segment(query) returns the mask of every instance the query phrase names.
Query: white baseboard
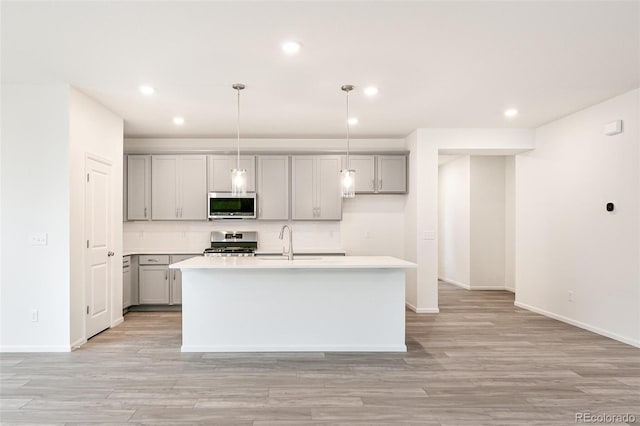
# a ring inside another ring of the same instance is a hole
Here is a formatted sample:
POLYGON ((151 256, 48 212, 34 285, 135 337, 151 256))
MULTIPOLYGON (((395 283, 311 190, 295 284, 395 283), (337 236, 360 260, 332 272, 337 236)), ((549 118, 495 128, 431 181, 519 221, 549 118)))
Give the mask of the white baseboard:
POLYGON ((264 345, 252 346, 217 346, 183 345, 180 352, 407 352, 406 344, 401 345, 308 345, 293 345, 271 346, 264 345))
POLYGON ((405 302, 405 305, 411 310, 416 313, 439 313, 439 308, 418 308, 408 302, 405 302))
POLYGON ((85 338, 79 338, 81 339, 77 339, 74 343, 73 341, 71 345, 72 350, 74 350, 80 347, 87 342, 87 339, 85 338))
POLYGON ((111 324, 110 328, 116 327, 118 325, 124 322, 124 317, 122 316, 118 318, 111 324))
POLYGON ((515 292, 515 290, 507 288, 504 286, 471 286, 467 284, 450 279, 442 277, 438 277, 439 280, 447 283, 464 289, 473 291, 474 290, 500 290, 505 291, 515 292))
POLYGON ((0 346, 0 352, 11 352, 15 353, 26 352, 71 352, 71 346, 63 345, 59 346, 55 345, 7 345, 5 346, 0 346))
POLYGON ((640 348, 640 340, 631 339, 585 323, 571 319, 567 317, 560 315, 517 301, 513 303, 516 306, 530 311, 571 325, 578 327, 603 336, 613 339, 632 346, 640 348))
POLYGON ((512 293, 515 293, 515 288, 512 288, 506 287, 503 289, 512 293))
POLYGON ((469 285, 450 279, 442 277, 438 277, 438 279, 449 284, 468 290, 470 290, 471 289, 469 285))
POLYGON ((471 286, 470 290, 498 290, 503 291, 507 290, 507 288, 503 286, 471 286))

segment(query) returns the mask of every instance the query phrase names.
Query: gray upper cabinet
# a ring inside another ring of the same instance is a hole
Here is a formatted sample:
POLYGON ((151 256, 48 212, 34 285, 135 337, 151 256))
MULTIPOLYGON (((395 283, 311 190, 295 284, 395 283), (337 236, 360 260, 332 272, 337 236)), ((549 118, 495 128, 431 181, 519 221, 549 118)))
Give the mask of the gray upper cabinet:
MULTIPOLYGON (((231 192, 231 170, 237 167, 237 157, 234 155, 207 155, 208 192, 231 192)), ((252 192, 256 191, 256 157, 244 155, 240 157, 240 168, 247 169, 247 191, 252 192)))
POLYGON ((207 220, 207 202, 208 204, 206 183, 207 171, 206 156, 202 155, 186 155, 181 157, 180 183, 179 187, 180 203, 180 220, 207 220))
MULTIPOLYGON (((350 155, 349 168, 356 171, 355 178, 355 193, 375 193, 376 188, 375 173, 376 157, 373 155, 350 155)), ((346 157, 343 157, 342 162, 344 170, 347 166, 346 157)))
POLYGON ((152 220, 207 220, 207 167, 205 155, 153 155, 152 160, 152 220))
POLYGON ((289 220, 289 157, 285 155, 268 155, 257 157, 257 187, 258 219, 269 220, 289 220))
POLYGON ((127 160, 127 170, 126 174, 127 178, 127 200, 126 204, 127 208, 127 212, 126 216, 128 220, 150 220, 151 216, 150 208, 151 204, 151 155, 128 155, 127 160))
POLYGON ((407 159, 405 155, 382 155, 377 157, 377 192, 384 193, 407 193, 407 159))
POLYGON ((339 173, 341 166, 341 160, 339 156, 327 155, 317 155, 313 156, 292 156, 292 220, 340 220, 342 216, 342 202, 340 192, 340 180, 339 173))

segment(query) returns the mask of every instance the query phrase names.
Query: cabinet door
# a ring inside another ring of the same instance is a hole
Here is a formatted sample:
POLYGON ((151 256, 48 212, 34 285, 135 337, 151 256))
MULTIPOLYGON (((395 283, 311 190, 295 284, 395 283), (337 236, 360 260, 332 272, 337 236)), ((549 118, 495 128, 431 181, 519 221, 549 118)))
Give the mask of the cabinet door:
POLYGON ((407 187, 406 155, 390 155, 388 156, 378 156, 377 159, 377 191, 387 193, 407 193, 407 187))
MULTIPOLYGON (((182 274, 180 269, 174 269, 169 271, 171 275, 170 290, 170 304, 181 304, 182 302, 181 293, 182 295, 182 274)), ((199 255, 171 255, 171 264, 176 263, 199 255)))
POLYGON ((271 220, 287 220, 289 217, 289 160, 287 156, 258 156, 258 163, 257 193, 258 211, 258 219, 271 220))
POLYGON ((153 155, 152 160, 152 220, 174 220, 178 219, 178 189, 177 185, 178 179, 178 169, 179 157, 167 155, 153 155))
POLYGON ((182 300, 181 296, 182 292, 182 274, 180 270, 176 269, 169 270, 171 274, 170 293, 170 297, 169 304, 171 305, 178 304, 182 304, 182 300))
POLYGON ((342 202, 340 186, 340 172, 341 162, 339 156, 321 155, 315 158, 316 164, 315 184, 316 190, 316 202, 317 210, 316 219, 325 220, 340 220, 342 216, 342 202))
MULTIPOLYGON (((371 155, 351 155, 349 168, 356 171, 355 178, 355 193, 374 193, 376 188, 375 177, 375 156, 371 155)), ((346 157, 343 157, 343 169, 347 169, 346 157)))
POLYGON ((147 155, 128 155, 127 160, 127 214, 126 216, 128 220, 149 220, 151 215, 149 211, 151 191, 151 156, 147 155))
POLYGON ((125 266, 127 267, 123 267, 123 308, 127 308, 127 307, 131 306, 131 283, 132 285, 131 276, 131 271, 130 266, 125 266))
POLYGON ((179 206, 178 219, 183 220, 207 220, 207 172, 206 168, 207 160, 205 155, 186 155, 181 157, 180 161, 179 176, 179 197, 180 201, 179 206))
POLYGON ((169 304, 169 270, 167 266, 140 266, 139 271, 139 304, 169 304))
POLYGON ((315 192, 316 178, 316 157, 312 156, 292 156, 292 219, 297 220, 312 220, 317 218, 318 214, 315 192))
MULTIPOLYGON (((209 155, 207 159, 208 192, 231 192, 231 170, 237 166, 237 160, 236 156, 230 155, 209 155)), ((256 192, 256 156, 240 156, 240 168, 247 169, 247 192, 256 192)))

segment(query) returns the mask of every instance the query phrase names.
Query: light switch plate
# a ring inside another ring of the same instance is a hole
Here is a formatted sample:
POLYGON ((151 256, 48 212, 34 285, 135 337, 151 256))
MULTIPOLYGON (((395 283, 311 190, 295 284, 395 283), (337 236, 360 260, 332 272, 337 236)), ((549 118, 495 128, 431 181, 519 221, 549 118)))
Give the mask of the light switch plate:
POLYGON ((37 234, 32 234, 30 238, 30 242, 32 246, 46 246, 48 242, 48 234, 46 233, 35 233, 37 234))

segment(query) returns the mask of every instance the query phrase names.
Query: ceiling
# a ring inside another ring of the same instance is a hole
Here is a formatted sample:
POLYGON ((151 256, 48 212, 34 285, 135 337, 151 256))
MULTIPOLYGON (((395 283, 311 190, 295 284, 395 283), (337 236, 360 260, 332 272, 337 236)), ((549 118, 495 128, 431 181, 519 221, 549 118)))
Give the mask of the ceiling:
POLYGON ((414 2, 306 2, 165 2, 2 2, 2 82, 43 83, 70 83, 123 117, 127 136, 228 137, 235 135, 236 93, 230 86, 237 81, 248 85, 242 94, 242 132, 245 137, 342 137, 345 133, 345 100, 339 86, 349 83, 357 87, 351 96, 352 115, 360 119, 352 129, 353 137, 402 137, 421 127, 535 127, 640 86, 640 2, 578 2, 414 2), (292 39, 304 44, 298 56, 285 56, 280 49, 281 42, 292 39), (137 91, 140 84, 151 84, 157 92, 146 98, 137 91), (380 93, 374 97, 364 96, 362 87, 376 85, 380 93), (504 109, 515 106, 521 113, 511 120, 503 116, 504 109), (184 126, 174 126, 172 117, 179 115, 186 119, 184 126))

